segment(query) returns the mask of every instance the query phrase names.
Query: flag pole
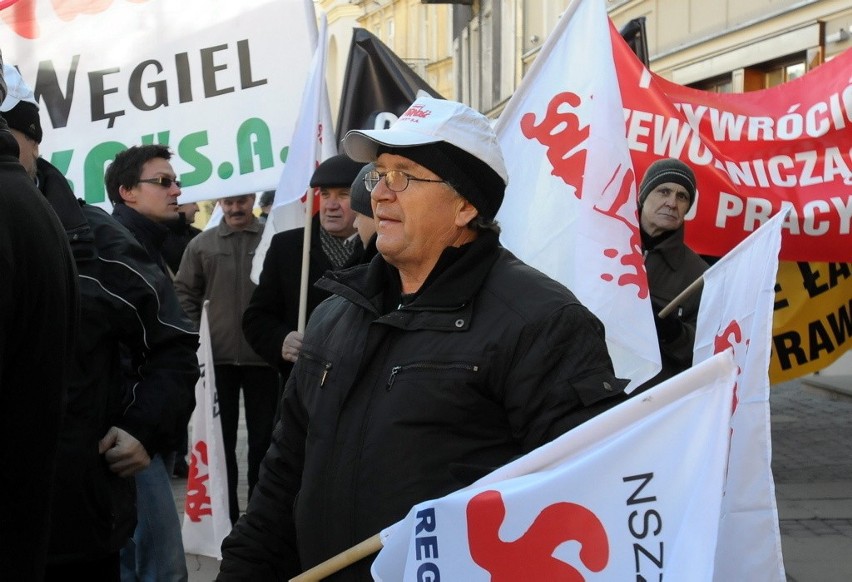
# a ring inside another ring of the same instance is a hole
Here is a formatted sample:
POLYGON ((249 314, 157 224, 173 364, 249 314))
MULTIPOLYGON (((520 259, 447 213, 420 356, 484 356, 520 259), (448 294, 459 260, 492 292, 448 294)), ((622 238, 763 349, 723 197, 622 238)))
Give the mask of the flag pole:
POLYGON ((291 579, 290 582, 315 582, 323 579, 381 550, 382 546, 380 534, 375 535, 319 564, 297 576, 291 579))
POLYGON ((685 289, 680 293, 658 313, 658 318, 663 318, 670 314, 675 308, 679 304, 685 299, 703 288, 704 280, 703 276, 701 276, 694 281, 685 289))
POLYGON ((312 230, 314 200, 315 194, 313 188, 310 188, 306 198, 305 220, 301 269, 298 321, 297 332, 304 333, 307 315, 307 300, 312 230))

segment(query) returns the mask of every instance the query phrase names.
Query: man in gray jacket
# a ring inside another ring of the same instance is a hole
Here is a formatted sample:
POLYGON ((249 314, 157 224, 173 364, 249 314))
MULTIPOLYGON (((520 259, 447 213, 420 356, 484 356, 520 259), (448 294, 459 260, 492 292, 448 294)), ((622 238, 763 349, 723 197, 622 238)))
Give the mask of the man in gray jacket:
POLYGON ((203 303, 209 299, 208 317, 227 468, 230 516, 232 523, 238 519, 240 511, 237 494, 238 469, 236 458, 236 444, 241 388, 243 392, 248 440, 248 492, 250 497, 257 481, 260 462, 269 445, 278 397, 278 372, 269 366, 252 349, 244 338, 241 329, 242 316, 256 286, 250 279, 252 260, 264 227, 252 213, 255 197, 253 193, 221 199, 223 219, 217 227, 204 231, 193 239, 187 247, 174 282, 179 299, 186 313, 196 322, 200 321, 203 303))

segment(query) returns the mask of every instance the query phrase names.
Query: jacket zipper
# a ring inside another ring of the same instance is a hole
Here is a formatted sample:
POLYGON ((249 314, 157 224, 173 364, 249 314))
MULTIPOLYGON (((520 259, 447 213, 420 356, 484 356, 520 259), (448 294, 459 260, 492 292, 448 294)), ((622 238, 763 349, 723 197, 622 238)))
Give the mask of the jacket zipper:
POLYGON ((327 376, 332 366, 331 362, 326 362, 310 354, 305 352, 300 352, 299 356, 317 363, 321 365, 324 369, 321 379, 320 388, 324 386, 327 376))
POLYGON ((478 372, 479 366, 474 364, 470 364, 461 362, 443 363, 437 362, 419 362, 411 364, 394 366, 391 370, 387 383, 386 390, 390 391, 395 381, 397 374, 404 370, 415 369, 446 370, 453 369, 468 370, 474 372, 478 372))

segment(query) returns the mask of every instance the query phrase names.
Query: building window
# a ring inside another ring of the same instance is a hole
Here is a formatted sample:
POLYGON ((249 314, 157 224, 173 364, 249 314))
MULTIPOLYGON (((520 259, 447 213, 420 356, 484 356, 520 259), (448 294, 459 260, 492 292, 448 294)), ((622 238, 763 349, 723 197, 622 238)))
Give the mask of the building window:
POLYGON ((701 90, 716 93, 733 93, 733 85, 731 75, 724 75, 713 79, 703 81, 689 85, 690 87, 701 90))

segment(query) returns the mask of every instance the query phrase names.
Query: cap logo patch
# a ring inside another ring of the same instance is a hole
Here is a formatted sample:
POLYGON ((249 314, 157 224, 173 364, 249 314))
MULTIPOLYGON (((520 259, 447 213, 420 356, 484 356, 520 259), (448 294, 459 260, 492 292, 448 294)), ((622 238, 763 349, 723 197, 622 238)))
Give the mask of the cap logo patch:
POLYGON ((409 118, 410 121, 416 122, 420 119, 424 119, 429 116, 432 112, 424 107, 423 105, 417 104, 410 107, 404 112, 400 119, 404 119, 409 118))

